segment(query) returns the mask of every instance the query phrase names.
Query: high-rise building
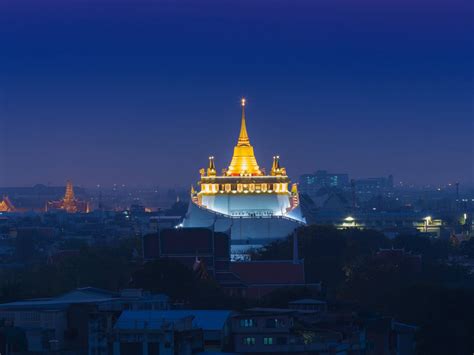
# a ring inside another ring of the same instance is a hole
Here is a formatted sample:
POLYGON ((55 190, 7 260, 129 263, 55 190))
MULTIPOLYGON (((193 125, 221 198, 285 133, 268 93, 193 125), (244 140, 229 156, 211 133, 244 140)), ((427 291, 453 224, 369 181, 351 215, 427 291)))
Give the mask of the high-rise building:
POLYGON ((285 168, 281 166, 279 156, 274 156, 270 174, 266 174, 258 164, 247 132, 245 112, 245 99, 242 99, 242 111, 240 135, 230 164, 227 169, 223 169, 222 176, 217 174, 214 157, 210 156, 207 170, 200 169, 201 178, 198 183, 199 191, 191 187, 191 199, 187 213, 183 222, 183 227, 209 227, 217 231, 231 231, 232 245, 261 245, 275 239, 286 237, 298 226, 305 224, 305 220, 301 214, 297 184, 291 184, 285 168))
POLYGON ((314 195, 319 189, 324 188, 341 188, 345 187, 349 185, 349 178, 348 174, 338 173, 330 173, 325 170, 319 170, 314 173, 310 174, 304 174, 300 176, 299 181, 299 187, 301 192, 310 195, 314 195))

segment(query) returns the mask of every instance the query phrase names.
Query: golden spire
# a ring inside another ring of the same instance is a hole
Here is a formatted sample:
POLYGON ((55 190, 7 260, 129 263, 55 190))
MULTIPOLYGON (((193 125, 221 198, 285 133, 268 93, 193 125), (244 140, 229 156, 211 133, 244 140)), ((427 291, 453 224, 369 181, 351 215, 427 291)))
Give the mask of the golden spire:
POLYGON ((3 200, 0 200, 0 212, 11 212, 15 211, 15 207, 14 206, 9 199, 7 195, 3 196, 3 200))
POLYGON ((67 202, 73 201, 75 197, 74 195, 74 191, 72 182, 69 180, 68 179, 66 186, 66 193, 65 191, 64 201, 67 202))
POLYGON ((280 171, 280 167, 279 158, 281 157, 277 156, 274 156, 273 159, 272 170, 271 168, 272 175, 274 175, 280 171))
POLYGON ((242 109, 241 122, 241 128, 238 140, 238 146, 241 146, 246 145, 246 146, 250 145, 249 139, 246 127, 245 114, 245 109, 246 99, 242 97, 241 102, 242 109))
POLYGON ((280 158, 278 155, 273 157, 273 162, 271 170, 271 175, 274 176, 286 176, 286 169, 280 165, 280 158))
POLYGON ((210 176, 215 176, 216 174, 216 170, 214 160, 214 156, 210 156, 209 159, 209 163, 207 171, 207 175, 210 176))
POLYGON ((248 175, 253 176, 257 175, 259 176, 263 174, 258 165, 254 153, 253 148, 250 143, 246 127, 245 112, 245 106, 246 102, 245 98, 242 98, 241 103, 242 109, 241 128, 237 144, 234 148, 234 152, 231 163, 226 173, 227 176, 237 176, 248 175))

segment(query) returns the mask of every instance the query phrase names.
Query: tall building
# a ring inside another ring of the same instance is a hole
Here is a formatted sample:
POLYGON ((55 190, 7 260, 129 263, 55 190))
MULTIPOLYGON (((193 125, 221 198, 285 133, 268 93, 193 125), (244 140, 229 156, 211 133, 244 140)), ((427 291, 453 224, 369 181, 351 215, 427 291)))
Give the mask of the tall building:
POLYGON ((304 174, 300 176, 299 181, 299 186, 301 193, 307 194, 311 196, 316 194, 319 189, 324 188, 329 188, 333 187, 337 188, 341 188, 345 187, 349 185, 349 178, 348 174, 338 173, 330 173, 325 170, 319 170, 314 173, 310 174, 304 174))
POLYGON ((279 156, 274 156, 270 174, 266 174, 264 170, 258 164, 247 132, 245 112, 245 99, 242 99, 241 129, 231 162, 227 169, 223 169, 221 176, 217 174, 214 157, 209 157, 208 169, 200 169, 201 178, 198 183, 199 191, 191 187, 191 199, 188 210, 183 222, 183 227, 205 227, 212 228, 216 231, 231 231, 233 249, 239 245, 243 245, 245 249, 251 246, 260 246, 273 240, 285 237, 299 226, 305 224, 305 220, 301 213, 297 184, 291 184, 285 168, 281 166, 279 156))
POLYGON ((81 201, 75 198, 73 185, 71 181, 67 180, 66 189, 64 197, 58 201, 49 201, 46 203, 45 210, 48 211, 64 211, 68 213, 77 213, 79 212, 86 213, 90 212, 89 203, 84 201, 81 201))
POLYGON ((360 179, 355 179, 355 184, 357 192, 362 193, 379 193, 379 192, 393 189, 394 183, 393 179, 393 175, 389 175, 388 177, 379 177, 360 179))

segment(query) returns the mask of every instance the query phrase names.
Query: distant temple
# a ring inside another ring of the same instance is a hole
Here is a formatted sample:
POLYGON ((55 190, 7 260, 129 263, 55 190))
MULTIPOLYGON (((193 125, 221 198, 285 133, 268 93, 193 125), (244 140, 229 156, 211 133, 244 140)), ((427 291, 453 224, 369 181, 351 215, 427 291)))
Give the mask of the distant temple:
POLYGON ((260 246, 276 239, 283 238, 292 233, 294 229, 306 223, 300 209, 298 189, 296 184, 291 184, 285 168, 281 166, 279 156, 274 156, 270 174, 266 174, 264 169, 259 167, 247 133, 245 113, 245 99, 242 99, 242 111, 240 135, 229 167, 223 170, 221 175, 217 175, 214 157, 209 157, 209 164, 207 170, 200 169, 201 177, 199 184, 200 192, 191 187, 191 200, 182 227, 207 227, 221 232, 231 231, 232 243, 234 252, 240 244, 247 249, 252 246, 260 246))
POLYGON ((16 210, 15 206, 12 203, 8 197, 9 196, 4 196, 2 200, 0 200, 0 212, 15 212, 16 210))
POLYGON ((48 211, 64 211, 68 213, 90 213, 89 203, 85 201, 81 201, 75 198, 73 186, 71 181, 67 181, 66 187, 66 191, 64 196, 62 200, 56 201, 49 201, 46 203, 45 210, 48 211))

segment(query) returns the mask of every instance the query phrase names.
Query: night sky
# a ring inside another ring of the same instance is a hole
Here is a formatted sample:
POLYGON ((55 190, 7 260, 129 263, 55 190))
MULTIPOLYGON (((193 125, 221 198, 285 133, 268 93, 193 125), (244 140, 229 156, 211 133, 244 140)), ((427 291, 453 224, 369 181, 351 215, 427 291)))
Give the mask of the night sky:
POLYGON ((240 121, 239 97, 247 97, 247 125, 259 164, 268 170, 273 155, 278 153, 291 178, 296 180, 299 174, 321 169, 349 173, 353 178, 394 174, 396 181, 419 184, 473 183, 473 17, 472 0, 421 1, 407 0, 341 0, 187 1, 85 0, 51 1, 0 0, 0 186, 24 186, 38 183, 63 184, 66 178, 85 186, 117 184, 175 186, 188 186, 199 178, 198 170, 206 165, 208 155, 215 155, 218 170, 228 165, 237 139, 240 121))

